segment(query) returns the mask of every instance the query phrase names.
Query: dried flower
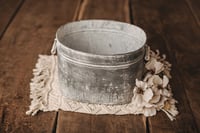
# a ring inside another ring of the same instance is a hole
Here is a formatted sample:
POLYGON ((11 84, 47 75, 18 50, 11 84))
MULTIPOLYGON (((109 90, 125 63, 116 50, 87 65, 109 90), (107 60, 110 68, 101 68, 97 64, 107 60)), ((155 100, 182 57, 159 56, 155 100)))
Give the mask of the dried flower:
POLYGON ((140 81, 136 79, 136 85, 134 89, 134 92, 133 101, 135 101, 137 107, 139 108, 143 108, 144 115, 147 116, 152 116, 156 114, 156 106, 149 101, 153 100, 154 94, 153 90, 151 89, 153 88, 149 88, 147 82, 141 81, 140 81))
POLYGON ((160 54, 158 50, 154 51, 150 50, 150 47, 148 47, 145 59, 148 62, 144 65, 147 70, 147 71, 144 78, 143 77, 143 81, 140 81, 136 79, 136 85, 133 91, 134 95, 133 100, 138 109, 142 110, 144 115, 147 116, 152 116, 156 114, 156 111, 160 110, 164 111, 171 120, 174 120, 174 118, 178 113, 177 109, 175 105, 176 101, 172 98, 172 94, 170 85, 169 84, 169 78, 171 78, 170 72, 171 70, 171 65, 170 63, 166 61, 166 56, 164 55, 160 56, 160 54))
POLYGON ((171 67, 172 65, 167 61, 166 60, 166 55, 163 54, 161 57, 160 54, 159 50, 156 50, 155 52, 151 50, 149 46, 148 45, 146 52, 145 60, 148 62, 145 64, 146 69, 151 71, 155 74, 161 73, 161 72, 169 78, 171 78, 170 71, 171 71, 171 67))
POLYGON ((153 71, 153 73, 157 74, 163 71, 164 69, 164 65, 160 62, 156 60, 158 59, 152 58, 145 64, 146 69, 152 71, 153 71))
POLYGON ((147 89, 147 83, 142 81, 139 81, 137 78, 136 81, 136 85, 133 91, 134 95, 133 97, 133 101, 135 101, 137 106, 143 106, 143 95, 147 89))
POLYGON ((168 100, 164 103, 164 107, 162 109, 163 112, 165 112, 172 122, 174 120, 176 115, 178 115, 178 113, 177 109, 175 105, 175 103, 176 103, 178 102, 174 99, 172 98, 168 100))
POLYGON ((161 79, 159 75, 153 75, 147 79, 148 86, 155 86, 159 88, 166 88, 169 82, 169 78, 168 80, 167 76, 163 75, 163 79, 162 77, 161 79))

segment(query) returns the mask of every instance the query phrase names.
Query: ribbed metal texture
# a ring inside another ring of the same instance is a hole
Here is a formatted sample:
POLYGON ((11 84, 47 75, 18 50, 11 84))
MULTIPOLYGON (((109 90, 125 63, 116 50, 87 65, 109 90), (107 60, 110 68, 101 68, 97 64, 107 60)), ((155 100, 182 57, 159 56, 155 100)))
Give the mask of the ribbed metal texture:
POLYGON ((106 104, 122 104, 129 103, 133 95, 132 91, 135 84, 135 80, 136 78, 140 79, 142 75, 144 66, 144 60, 146 36, 143 30, 136 26, 125 23, 113 21, 103 20, 87 20, 70 23, 60 27, 57 32, 56 37, 56 43, 58 58, 58 69, 59 83, 62 94, 67 98, 78 101, 91 103, 106 104))

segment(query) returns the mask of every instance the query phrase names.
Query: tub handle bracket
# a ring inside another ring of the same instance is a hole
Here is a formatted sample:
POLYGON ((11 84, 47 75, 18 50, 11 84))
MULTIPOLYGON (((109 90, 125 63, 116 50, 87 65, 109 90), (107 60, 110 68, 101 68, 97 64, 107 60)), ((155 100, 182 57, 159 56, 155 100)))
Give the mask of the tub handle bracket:
POLYGON ((57 45, 57 39, 55 37, 54 42, 51 50, 51 54, 54 55, 56 54, 57 48, 56 43, 57 45))

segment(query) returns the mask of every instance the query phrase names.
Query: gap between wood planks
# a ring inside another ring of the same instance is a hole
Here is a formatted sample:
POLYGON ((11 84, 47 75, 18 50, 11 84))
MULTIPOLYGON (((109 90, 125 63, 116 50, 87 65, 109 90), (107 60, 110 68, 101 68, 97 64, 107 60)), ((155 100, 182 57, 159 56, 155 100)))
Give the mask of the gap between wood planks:
POLYGON ((52 133, 56 133, 57 128, 58 116, 58 112, 56 112, 56 114, 53 126, 52 133))
MULTIPOLYGON (((132 3, 133 5, 132 0, 129 0, 129 10, 130 22, 131 24, 135 24, 136 26, 136 22, 134 22, 135 20, 133 14, 133 12, 132 3)), ((149 119, 150 118, 146 117, 143 116, 145 120, 146 128, 146 133, 150 133, 149 123, 149 119)))
MULTIPOLYGON (((74 21, 78 20, 78 19, 80 15, 80 11, 83 4, 84 0, 79 0, 79 1, 76 8, 73 19, 71 20, 74 21)), ((56 114, 53 128, 52 133, 56 133, 57 132, 57 128, 58 124, 57 126, 58 122, 58 118, 59 112, 56 112, 56 114)))
MULTIPOLYGON (((9 26, 12 21, 13 20, 20 9, 24 2, 24 0, 11 1, 11 4, 10 1, 9 2, 8 0, 4 2, 9 3, 9 5, 7 6, 10 6, 5 8, 7 9, 1 9, 3 10, 0 14, 1 21, 2 20, 4 20, 2 24, 1 22, 0 33, 0 39, 1 39, 3 35, 9 26)), ((2 8, 6 6, 3 3, 0 3, 0 5, 4 5, 2 8)), ((3 2, 2 0, 1 2, 3 2)))
MULTIPOLYGON (((149 131, 146 126, 146 122, 148 124, 146 117, 139 115, 141 116, 131 115, 121 116, 107 115, 95 116, 84 114, 68 112, 59 111, 58 116, 58 121, 56 129, 57 132, 67 131, 70 132, 81 132, 79 131, 85 132, 83 131, 90 132, 110 132, 120 131, 127 132, 137 132, 141 133, 142 132, 146 132, 148 133, 149 131), (77 118, 78 119, 82 122, 84 118, 85 119, 82 125, 78 125, 81 123, 77 121, 77 118), (73 123, 76 121, 78 122, 76 123, 76 127, 73 127, 73 123), (83 129, 82 129, 85 124, 85 126, 87 125, 88 126, 83 129), (123 126, 121 128, 117 127, 119 126, 123 126), (114 119, 115 123, 113 124, 112 125, 114 119), (75 128, 79 128, 80 129, 75 129, 75 128), (65 125, 62 124, 65 123, 65 125)), ((82 0, 79 8, 79 12, 74 16, 75 20, 90 19, 113 19, 115 20, 129 22, 133 20, 129 17, 133 18, 130 13, 130 1, 128 0, 122 1, 118 0, 118 1, 114 0, 106 1, 102 2, 101 0, 82 0), (117 11, 118 7, 120 9, 117 11), (117 5, 114 4, 117 3, 117 5)))
MULTIPOLYGON (((0 27, 1 25, 0 30, 0 41, 1 39, 9 26, 12 21, 13 20, 20 9, 24 2, 24 0, 14 0, 16 1, 10 0, 12 1, 8 0, 5 0, 3 1, 4 0, 0 1, 0 5, 3 5, 0 10, 0 20, 1 18, 0 27)), ((3 127, 2 126, 4 122, 5 114, 5 109, 3 105, 0 105, 0 131, 1 131, 3 127)), ((2 103, 1 95, 3 94, 0 94, 0 103, 2 103)), ((2 92, 2 88, 0 88, 0 92, 2 92)))
MULTIPOLYGON (((175 132, 198 132, 197 124, 199 117, 197 112, 194 118, 194 113, 199 107, 194 105, 198 105, 198 101, 194 99, 195 92, 198 92, 198 85, 193 85, 194 89, 187 92, 186 91, 191 84, 188 84, 184 78, 187 73, 182 68, 184 65, 189 67, 187 63, 193 64, 187 56, 188 52, 193 53, 197 53, 199 48, 198 41, 198 36, 199 30, 195 28, 196 23, 193 22, 193 17, 188 10, 186 3, 183 1, 173 1, 171 0, 167 2, 163 1, 159 1, 155 3, 154 1, 149 1, 147 2, 134 0, 133 6, 134 10, 134 15, 137 21, 136 23, 146 30, 149 37, 148 41, 149 40, 154 48, 158 48, 164 53, 168 54, 168 58, 172 61, 173 65, 173 78, 172 82, 174 95, 179 101, 178 108, 180 112, 179 116, 177 116, 177 120, 172 123, 165 121, 165 117, 159 114, 155 117, 149 118, 150 124, 150 132, 164 132, 165 130, 162 131, 161 129, 166 129, 166 131, 175 132), (176 5, 180 5, 177 8, 176 5), (184 57, 187 57, 184 61, 184 57), (189 32, 191 34, 186 34, 189 32), (192 18, 189 17, 192 16, 192 18)), ((187 75, 191 79, 191 75, 187 75)))
MULTIPOLYGON (((78 13, 80 9, 78 8, 77 7, 77 12, 75 12, 75 15, 73 16, 75 16, 73 20, 78 20, 78 17, 76 17, 80 15, 78 13)), ((57 115, 54 121, 54 126, 58 124, 57 123, 56 124, 57 120, 58 115, 57 115)), ((2 120, 4 120, 4 115, 2 113, 2 120)), ((55 133, 56 129, 56 126, 55 129, 53 130, 55 133)), ((133 10, 129 8, 131 12, 132 11, 133 10)), ((132 16, 130 12, 130 15, 128 16, 132 16)), ((145 122, 148 122, 148 118, 147 121, 145 122)), ((84 2, 83 0, 82 2, 84 2)), ((125 10, 127 10, 126 8, 125 10)), ((83 14, 82 16, 84 16, 83 14)), ((81 16, 80 18, 82 18, 81 16)), ((126 17, 125 19, 127 19, 126 17)), ((4 112, 3 110, 2 112, 4 112)), ((87 3, 86 2, 86 4, 87 4, 87 3)), ((84 10, 85 10, 85 9, 84 8, 84 10)), ((9 24, 10 24, 10 23, 9 22, 9 24)), ((169 48, 168 47, 168 49, 169 49, 169 48)), ((47 51, 47 50, 46 49, 46 51, 47 51)), ((148 126, 148 123, 147 124, 148 126)), ((147 130, 147 132, 148 132, 148 131, 147 130)))
POLYGON ((27 0, 20 9, 15 17, 10 24, 0 41, 0 68, 1 66, 0 75, 1 75, 0 82, 0 100, 1 108, 0 112, 1 126, 0 132, 52 132, 55 120, 56 112, 52 112, 40 113, 37 116, 33 117, 25 115, 26 110, 27 110, 30 103, 29 94, 30 90, 29 87, 29 83, 32 76, 32 69, 33 69, 38 57, 38 54, 48 54, 51 47, 56 30, 60 25, 70 21, 72 21, 75 10, 76 9, 78 0, 63 0, 62 2, 53 0, 43 0, 38 2, 31 0, 27 0), (65 7, 69 4, 68 8, 65 7))
POLYGON ((198 3, 197 5, 197 0, 186 0, 184 1, 188 4, 187 5, 191 12, 198 26, 200 27, 200 19, 199 21, 200 17, 199 19, 200 15, 200 11, 199 13, 197 10, 200 10, 199 7, 200 6, 198 3), (194 10, 196 9, 193 7, 197 6, 196 8, 198 9, 194 10))
MULTIPOLYGON (((77 12, 74 18, 76 18, 73 20, 82 20, 80 19, 84 18, 84 13, 87 8, 86 8, 89 1, 90 0, 85 0, 81 1, 80 7, 79 7, 77 12)), ((144 119, 147 121, 145 121, 146 125, 146 131, 147 133, 151 131, 152 130, 151 123, 149 126, 149 121, 151 121, 153 121, 148 119, 148 118, 144 119), (151 130, 149 128, 150 126, 151 130)), ((133 23, 133 19, 132 15, 133 17, 132 12, 133 12, 132 8, 129 7, 129 14, 128 17, 129 15, 131 19, 131 23, 133 23)), ((164 39, 164 44, 167 45, 167 41, 163 38, 165 37, 161 37, 164 39)), ((129 6, 130 6, 131 2, 129 2, 129 6)), ((169 52, 169 47, 167 51, 169 52)), ((130 21, 129 19, 128 21, 130 21)), ((179 73, 178 75, 180 75, 179 73)), ((189 105, 189 102, 188 103, 189 105)))

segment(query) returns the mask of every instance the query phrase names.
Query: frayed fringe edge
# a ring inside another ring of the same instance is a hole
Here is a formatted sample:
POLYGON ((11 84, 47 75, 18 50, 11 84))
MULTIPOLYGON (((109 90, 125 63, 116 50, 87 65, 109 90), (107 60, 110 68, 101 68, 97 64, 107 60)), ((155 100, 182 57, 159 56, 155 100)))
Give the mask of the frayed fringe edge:
POLYGON ((51 71, 53 63, 52 58, 54 58, 52 54, 51 58, 48 58, 51 56, 45 55, 39 55, 39 57, 35 67, 35 69, 33 69, 33 76, 35 76, 31 79, 30 86, 30 93, 31 105, 29 106, 29 110, 25 113, 28 115, 32 115, 32 116, 36 114, 39 110, 45 111, 47 107, 48 103, 48 96, 51 87, 48 87, 47 85, 50 80, 51 76, 51 71))

